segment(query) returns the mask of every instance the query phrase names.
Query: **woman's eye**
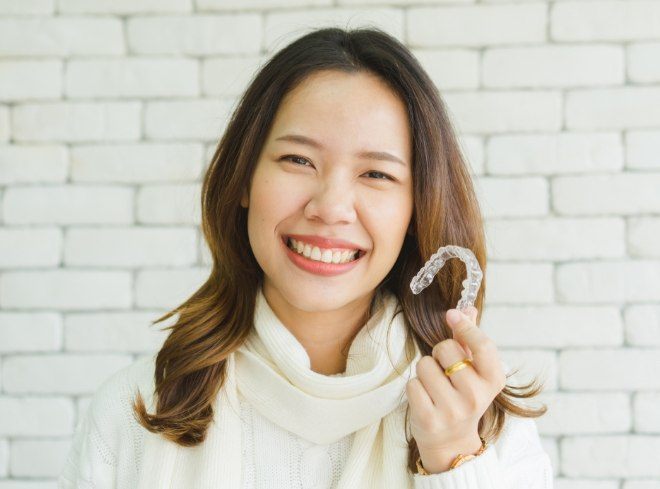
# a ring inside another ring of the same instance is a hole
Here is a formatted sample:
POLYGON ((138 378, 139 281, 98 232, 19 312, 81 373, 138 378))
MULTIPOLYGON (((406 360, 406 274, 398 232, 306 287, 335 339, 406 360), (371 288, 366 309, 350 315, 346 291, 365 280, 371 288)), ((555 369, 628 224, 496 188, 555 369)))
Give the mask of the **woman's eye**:
MULTIPOLYGON (((282 160, 290 161, 297 165, 301 166, 305 166, 305 163, 311 163, 305 158, 294 155, 287 155, 280 158, 282 160), (299 160, 303 161, 303 163, 299 164, 294 161, 299 160)), ((394 181, 395 179, 388 175, 381 172, 375 171, 371 171, 366 174, 374 174, 382 176, 383 178, 379 177, 374 179, 381 179, 394 181)))
MULTIPOLYGON (((370 174, 374 174, 381 175, 385 178, 384 179, 394 180, 393 178, 388 175, 385 174, 380 172, 375 171, 371 171, 367 173, 370 174)), ((383 179, 381 178, 376 178, 379 179, 383 179)))
MULTIPOLYGON (((279 159, 283 160, 292 161, 296 160, 296 159, 305 161, 305 162, 309 163, 309 161, 304 158, 298 156, 292 155, 288 155, 281 158, 279 159)), ((305 164, 301 165, 304 166, 304 165, 305 164)))

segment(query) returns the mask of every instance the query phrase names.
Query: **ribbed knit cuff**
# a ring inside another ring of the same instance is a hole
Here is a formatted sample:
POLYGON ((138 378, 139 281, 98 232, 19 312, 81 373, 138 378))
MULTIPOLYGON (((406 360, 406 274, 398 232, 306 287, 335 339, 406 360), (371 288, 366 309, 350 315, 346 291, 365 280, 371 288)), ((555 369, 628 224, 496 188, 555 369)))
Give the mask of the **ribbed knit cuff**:
POLYGON ((415 489, 503 489, 505 485, 504 474, 494 445, 490 445, 483 453, 474 459, 467 461, 455 468, 436 474, 427 475, 413 474, 415 489))

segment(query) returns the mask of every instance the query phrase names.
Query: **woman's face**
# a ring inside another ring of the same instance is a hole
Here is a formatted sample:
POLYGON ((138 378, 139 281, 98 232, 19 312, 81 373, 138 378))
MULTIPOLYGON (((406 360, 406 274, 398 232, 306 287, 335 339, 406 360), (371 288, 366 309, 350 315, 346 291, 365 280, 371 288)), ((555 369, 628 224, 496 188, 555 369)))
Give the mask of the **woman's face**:
POLYGON ((240 205, 248 208, 248 234, 253 253, 264 272, 264 292, 277 294, 299 309, 307 311, 330 311, 372 297, 374 290, 392 268, 400 252, 413 212, 411 135, 405 105, 381 80, 372 75, 324 71, 313 74, 283 99, 261 153, 251 181, 249 196, 245 193, 240 205), (297 265, 282 239, 290 234, 319 236, 349 241, 366 252, 349 271, 333 275, 317 274, 297 265), (358 156, 364 152, 387 152, 402 162, 358 156), (319 143, 313 145, 294 140, 291 135, 303 136, 319 143))

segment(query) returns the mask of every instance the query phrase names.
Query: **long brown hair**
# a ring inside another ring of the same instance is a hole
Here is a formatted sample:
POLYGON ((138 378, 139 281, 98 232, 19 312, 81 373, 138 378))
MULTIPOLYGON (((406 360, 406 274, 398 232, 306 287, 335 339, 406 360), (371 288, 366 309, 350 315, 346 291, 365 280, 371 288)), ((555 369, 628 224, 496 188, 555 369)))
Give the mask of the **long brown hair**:
MULTIPOLYGON (((486 248, 482 217, 469 172, 444 104, 435 85, 410 51, 396 39, 379 29, 371 27, 348 30, 332 27, 318 29, 299 38, 273 55, 257 72, 239 101, 219 142, 203 179, 201 197, 202 229, 212 260, 210 275, 203 285, 184 302, 152 323, 157 323, 179 314, 155 360, 155 379, 156 413, 148 414, 139 392, 133 406, 138 422, 147 429, 183 446, 194 446, 204 441, 207 428, 213 417, 213 402, 225 379, 227 357, 243 343, 253 326, 255 292, 262 283, 263 272, 252 253, 247 234, 247 209, 240 206, 241 196, 250 184, 254 169, 279 105, 284 96, 309 75, 320 70, 338 70, 345 73, 365 73, 378 75, 405 102, 413 138, 413 174, 414 208, 409 230, 395 264, 379 286, 394 293, 399 301, 411 338, 417 343, 423 355, 430 355, 434 344, 453 336, 444 319, 444 312, 456 306, 461 294, 465 268, 459 260, 448 260, 430 286, 414 297, 409 286, 410 280, 440 246, 451 244, 472 249, 485 275, 476 300, 480 321, 485 292, 486 248)), ((546 405, 536 410, 515 403, 514 398, 529 398, 539 394, 542 385, 527 384, 519 387, 507 385, 497 396, 479 421, 479 434, 490 441, 501 433, 507 413, 522 417, 539 417, 547 411, 546 405)), ((414 472, 418 450, 414 439, 409 438, 409 471, 414 472)))

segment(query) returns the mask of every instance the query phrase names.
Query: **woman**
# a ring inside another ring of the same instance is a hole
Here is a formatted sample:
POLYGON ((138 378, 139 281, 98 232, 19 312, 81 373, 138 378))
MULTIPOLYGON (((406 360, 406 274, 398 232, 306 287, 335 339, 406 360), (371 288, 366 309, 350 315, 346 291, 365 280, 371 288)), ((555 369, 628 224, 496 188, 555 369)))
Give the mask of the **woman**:
POLYGON ((417 296, 411 293, 409 282, 440 245, 453 244, 471 249, 484 269, 485 249, 483 225, 470 176, 445 108, 431 80, 406 47, 379 29, 322 28, 307 34, 275 54, 256 75, 237 106, 204 177, 202 192, 202 227, 213 263, 209 279, 185 302, 156 321, 179 315, 157 356, 138 361, 109 378, 96 393, 80 423, 59 487, 178 488, 413 488, 492 489, 552 488, 552 470, 532 419, 546 412, 516 405, 511 398, 533 398, 541 388, 507 386, 505 370, 493 342, 477 326, 485 291, 484 283, 468 316, 453 309, 461 295, 464 266, 451 259, 430 286, 417 296))

